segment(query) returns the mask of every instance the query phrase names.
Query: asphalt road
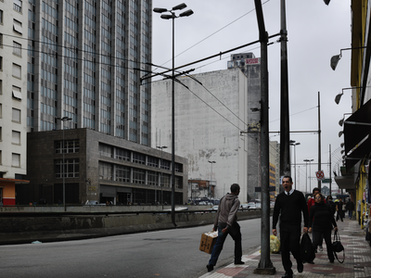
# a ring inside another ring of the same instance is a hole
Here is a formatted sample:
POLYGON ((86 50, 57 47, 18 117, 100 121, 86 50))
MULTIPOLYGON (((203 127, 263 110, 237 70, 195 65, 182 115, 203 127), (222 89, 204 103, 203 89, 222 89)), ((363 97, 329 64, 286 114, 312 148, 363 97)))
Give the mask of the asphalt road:
MULTIPOLYGON (((106 237, 83 240, 47 243, 12 245, 0 246, 0 277, 27 277, 31 278, 40 277, 55 277, 59 278, 68 277, 113 277, 117 278, 126 277, 130 278, 165 277, 175 278, 180 277, 191 278, 200 276, 206 272, 206 265, 211 255, 199 251, 201 234, 212 229, 211 225, 197 227, 177 229, 106 237)), ((260 246, 261 234, 260 236, 261 219, 239 221, 242 231, 242 242, 244 254, 260 246)), ((233 240, 228 236, 216 267, 233 262, 233 240)))

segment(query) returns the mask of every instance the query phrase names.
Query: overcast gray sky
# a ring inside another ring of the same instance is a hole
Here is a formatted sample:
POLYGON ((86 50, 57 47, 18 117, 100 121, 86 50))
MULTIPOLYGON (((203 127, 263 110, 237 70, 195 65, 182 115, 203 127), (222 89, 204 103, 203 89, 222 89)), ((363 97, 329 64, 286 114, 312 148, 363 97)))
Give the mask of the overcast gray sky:
MULTIPOLYGON (((318 130, 317 114, 318 90, 321 94, 322 166, 326 176, 330 176, 327 164, 329 160, 329 144, 331 144, 332 156, 332 170, 337 171, 341 163, 340 144, 344 141, 343 136, 339 138, 338 134, 342 129, 338 123, 345 113, 351 113, 351 90, 346 90, 339 105, 334 102, 334 98, 344 88, 350 87, 350 51, 344 51, 342 59, 334 72, 330 67, 330 57, 339 53, 340 49, 351 47, 351 23, 350 0, 332 0, 328 7, 322 0, 286 0, 288 39, 289 90, 290 108, 290 130, 318 130)), ((195 13, 189 17, 175 19, 175 65, 178 66, 258 40, 258 29, 253 0, 185 0, 188 9, 192 9, 195 13)), ((268 58, 270 102, 270 131, 279 131, 280 119, 280 43, 275 43, 268 47, 268 58)), ((153 63, 171 68, 171 21, 160 19, 159 14, 153 13, 153 63)), ((318 134, 302 134, 291 134, 291 139, 301 143, 296 148, 297 163, 303 163, 304 158, 318 160, 318 134)), ((267 32, 272 35, 280 32, 280 0, 262 0, 265 24, 267 32)), ((196 69, 192 74, 225 69, 230 57, 230 53, 222 56, 190 67, 196 69)), ((183 2, 181 0, 153 0, 153 7, 171 8, 183 2)), ((307 175, 305 166, 300 166, 297 173, 298 184, 303 191, 307 175)), ((259 43, 235 52, 252 52, 259 58, 259 43)), ((318 166, 312 164, 313 186, 316 185, 315 172, 318 166)), ((271 134, 271 140, 279 142, 279 135, 271 134)), ((277 41, 273 37, 270 42, 277 41)))

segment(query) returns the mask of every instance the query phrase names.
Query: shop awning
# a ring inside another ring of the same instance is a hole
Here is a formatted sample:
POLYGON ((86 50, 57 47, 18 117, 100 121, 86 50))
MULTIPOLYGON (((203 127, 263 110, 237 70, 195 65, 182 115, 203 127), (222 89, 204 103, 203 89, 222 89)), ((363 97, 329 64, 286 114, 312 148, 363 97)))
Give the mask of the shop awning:
POLYGON ((28 180, 17 179, 5 178, 0 178, 0 183, 2 182, 7 183, 22 184, 28 184, 31 182, 28 180))
POLYGON ((348 118, 344 123, 344 138, 346 158, 346 167, 348 171, 359 161, 367 156, 369 156, 371 151, 371 100, 370 100, 348 118))
POLYGON ((347 190, 351 189, 355 189, 356 187, 353 175, 349 175, 351 176, 337 176, 334 178, 336 182, 340 189, 347 189, 347 190))

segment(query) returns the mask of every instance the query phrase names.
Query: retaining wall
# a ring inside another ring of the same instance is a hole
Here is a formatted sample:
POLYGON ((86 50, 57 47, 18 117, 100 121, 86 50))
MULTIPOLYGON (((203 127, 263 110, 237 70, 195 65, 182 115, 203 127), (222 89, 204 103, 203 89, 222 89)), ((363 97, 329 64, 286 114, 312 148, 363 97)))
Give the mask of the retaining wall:
MULTIPOLYGON (((172 223, 170 213, 153 211, 141 212, 120 212, 106 213, 102 212, 90 213, 76 213, 66 212, 62 213, 52 212, 14 212, 0 212, 0 244, 28 243, 35 241, 47 242, 54 241, 78 239, 141 232, 164 229, 169 229, 205 225, 211 225, 204 230, 209 231, 216 215, 215 212, 205 211, 175 211, 175 218, 176 228, 172 223)), ((247 210, 238 212, 239 220, 256 218, 261 216, 261 210, 247 210)))

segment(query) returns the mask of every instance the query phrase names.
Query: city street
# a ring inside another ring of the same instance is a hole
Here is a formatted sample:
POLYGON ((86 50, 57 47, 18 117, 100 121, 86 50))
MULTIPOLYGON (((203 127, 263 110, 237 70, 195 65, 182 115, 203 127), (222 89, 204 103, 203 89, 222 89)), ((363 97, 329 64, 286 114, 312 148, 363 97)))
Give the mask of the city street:
MULTIPOLYGON (((205 274, 207 261, 211 255, 199 251, 201 233, 212 230, 212 225, 198 227, 114 236, 84 240, 49 243, 44 243, 0 246, 1 259, 0 272, 2 277, 28 277, 32 278, 41 277, 137 277, 143 278, 150 277, 198 277, 205 274)), ((245 254, 260 246, 260 233, 261 219, 239 221, 242 228, 243 242, 243 253, 245 254)), ((233 240, 228 237, 218 262, 217 267, 231 262, 233 254, 233 240)))

